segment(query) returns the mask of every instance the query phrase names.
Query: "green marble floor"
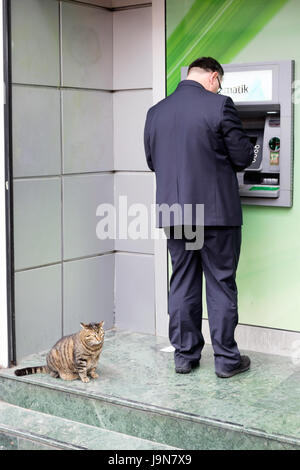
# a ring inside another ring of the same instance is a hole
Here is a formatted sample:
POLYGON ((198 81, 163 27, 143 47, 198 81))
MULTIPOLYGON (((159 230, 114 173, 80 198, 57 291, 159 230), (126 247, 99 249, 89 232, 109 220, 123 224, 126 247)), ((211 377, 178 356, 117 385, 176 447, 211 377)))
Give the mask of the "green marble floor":
MULTIPOLYGON (((204 347, 200 367, 185 375, 174 373, 173 352, 161 351, 169 346, 168 340, 164 338, 134 333, 110 330, 106 334, 105 342, 98 369, 99 378, 86 384, 78 380, 68 382, 53 378, 48 375, 39 374, 18 378, 14 376, 13 369, 1 370, 0 375, 2 382, 2 390, 0 399, 5 400, 5 394, 16 393, 12 388, 4 383, 3 378, 11 378, 10 383, 24 383, 43 386, 52 389, 71 392, 79 396, 92 398, 103 397, 107 402, 122 404, 148 412, 157 412, 161 415, 184 418, 192 423, 199 421, 244 433, 248 431, 254 435, 275 438, 279 437, 283 442, 300 444, 300 365, 295 365, 291 358, 252 352, 246 352, 251 358, 251 369, 245 373, 237 375, 229 379, 220 379, 215 374, 212 348, 209 344, 204 347)), ((20 366, 45 364, 45 353, 26 358, 20 366)), ((11 399, 7 401, 21 406, 25 406, 11 399)), ((171 439, 167 444, 174 445, 179 443, 171 439)), ((45 404, 43 409, 37 410, 45 412, 45 404)), ((101 415, 100 422, 105 421, 101 415)))

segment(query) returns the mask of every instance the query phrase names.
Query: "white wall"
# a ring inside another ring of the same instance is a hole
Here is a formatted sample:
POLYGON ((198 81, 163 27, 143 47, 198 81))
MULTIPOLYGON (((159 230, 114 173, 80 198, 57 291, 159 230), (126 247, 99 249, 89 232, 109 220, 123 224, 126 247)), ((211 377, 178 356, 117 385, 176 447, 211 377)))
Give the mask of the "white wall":
MULTIPOLYGON (((0 113, 0 255, 0 332, 0 366, 4 367, 8 367, 8 346, 7 323, 7 307, 6 274, 6 241, 5 208, 5 178, 4 155, 4 119, 3 98, 4 94, 3 79, 3 68, 1 65, 1 72, 2 76, 0 80, 0 95, 2 103, 2 110, 0 113)), ((0 64, 3 64, 3 6, 1 1, 0 4, 0 64)))

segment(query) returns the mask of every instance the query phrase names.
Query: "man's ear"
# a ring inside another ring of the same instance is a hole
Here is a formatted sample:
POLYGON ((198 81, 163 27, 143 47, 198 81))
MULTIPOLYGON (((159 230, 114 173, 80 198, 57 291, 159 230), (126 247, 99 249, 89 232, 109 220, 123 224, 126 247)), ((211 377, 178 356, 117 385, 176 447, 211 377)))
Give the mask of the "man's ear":
POLYGON ((216 71, 214 71, 211 76, 211 79, 214 80, 215 80, 218 75, 218 72, 216 71))

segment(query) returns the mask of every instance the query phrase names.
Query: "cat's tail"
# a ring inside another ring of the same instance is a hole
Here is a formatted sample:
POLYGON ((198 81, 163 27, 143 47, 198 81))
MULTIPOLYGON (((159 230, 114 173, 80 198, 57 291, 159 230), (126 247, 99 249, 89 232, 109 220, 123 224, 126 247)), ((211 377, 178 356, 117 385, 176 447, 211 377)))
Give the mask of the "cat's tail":
POLYGON ((21 376, 34 374, 39 373, 49 373, 49 369, 47 365, 46 367, 45 365, 43 366, 29 367, 20 369, 16 369, 14 372, 16 376, 21 376))

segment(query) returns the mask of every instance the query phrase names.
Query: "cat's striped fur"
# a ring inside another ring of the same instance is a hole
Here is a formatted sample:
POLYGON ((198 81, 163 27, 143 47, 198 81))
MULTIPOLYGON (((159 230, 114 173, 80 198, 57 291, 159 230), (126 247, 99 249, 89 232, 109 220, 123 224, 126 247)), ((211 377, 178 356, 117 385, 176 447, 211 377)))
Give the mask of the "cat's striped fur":
POLYGON ((21 376, 38 373, 48 373, 54 377, 59 377, 65 380, 73 380, 79 378, 84 382, 89 382, 88 375, 94 378, 98 377, 96 370, 100 354, 102 350, 104 339, 104 329, 103 327, 104 321, 99 323, 81 324, 82 329, 77 333, 61 338, 52 348, 47 355, 46 359, 47 365, 43 366, 29 367, 15 370, 15 375, 21 376))

